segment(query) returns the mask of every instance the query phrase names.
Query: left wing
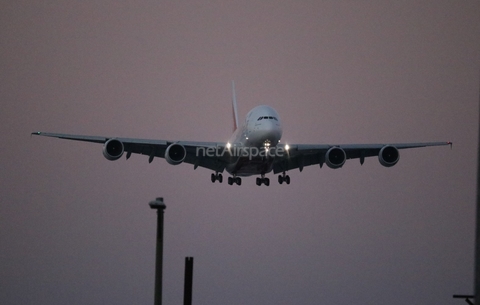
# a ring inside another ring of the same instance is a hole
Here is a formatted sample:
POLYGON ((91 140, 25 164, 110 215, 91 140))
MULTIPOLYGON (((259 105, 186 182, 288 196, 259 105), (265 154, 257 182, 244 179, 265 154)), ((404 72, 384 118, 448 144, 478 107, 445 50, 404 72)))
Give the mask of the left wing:
POLYGON ((165 158, 168 163, 175 165, 185 162, 194 165, 195 169, 200 166, 218 172, 223 172, 229 159, 229 155, 225 153, 225 143, 184 141, 173 141, 107 137, 63 134, 40 132, 35 132, 31 135, 37 135, 71 140, 88 142, 104 144, 103 151, 104 156, 109 160, 118 160, 125 152, 127 160, 132 153, 145 155, 149 156, 149 162, 152 162, 155 157, 165 158))
POLYGON ((325 164, 332 168, 338 168, 342 167, 347 159, 360 159, 360 164, 363 164, 365 157, 378 156, 380 163, 384 166, 389 167, 395 165, 399 159, 399 149, 417 148, 420 147, 452 145, 452 142, 428 142, 426 143, 410 143, 388 144, 359 144, 337 145, 298 144, 293 145, 279 144, 278 146, 283 148, 285 152, 282 156, 276 156, 273 166, 273 170, 275 174, 297 168, 302 171, 304 167, 317 164, 321 167, 325 164))

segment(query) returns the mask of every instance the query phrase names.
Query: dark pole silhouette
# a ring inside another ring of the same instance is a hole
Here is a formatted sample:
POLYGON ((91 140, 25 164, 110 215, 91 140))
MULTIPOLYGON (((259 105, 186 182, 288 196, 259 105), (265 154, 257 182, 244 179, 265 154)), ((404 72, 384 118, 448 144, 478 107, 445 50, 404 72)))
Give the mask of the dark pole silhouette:
MULTIPOLYGON (((480 128, 479 128, 477 148, 477 186, 476 209, 476 228, 475 232, 476 234, 475 243, 475 247, 474 278, 474 295, 454 295, 453 298, 460 298, 464 299, 468 304, 472 305, 474 304, 471 299, 480 300, 480 128)), ((480 104, 480 90, 479 92, 479 106, 480 104)), ((479 122, 480 120, 480 112, 479 114, 479 122)), ((476 304, 480 304, 478 300, 476 304)))
POLYGON ((164 211, 166 207, 163 201, 163 198, 159 197, 155 200, 150 202, 149 204, 151 208, 157 210, 157 225, 156 248, 156 253, 155 276, 155 284, 154 305, 162 305, 162 283, 163 261, 163 241, 164 211))
POLYGON ((184 305, 191 305, 192 303, 192 295, 193 275, 193 257, 186 257, 185 260, 185 270, 184 291, 184 305))
MULTIPOLYGON (((474 292, 475 300, 478 305, 480 298, 480 132, 479 134, 479 139, 477 151, 478 155, 477 156, 477 187, 476 220, 476 232, 475 253, 475 259, 474 292)), ((480 103, 480 91, 479 93, 479 105, 480 103)))

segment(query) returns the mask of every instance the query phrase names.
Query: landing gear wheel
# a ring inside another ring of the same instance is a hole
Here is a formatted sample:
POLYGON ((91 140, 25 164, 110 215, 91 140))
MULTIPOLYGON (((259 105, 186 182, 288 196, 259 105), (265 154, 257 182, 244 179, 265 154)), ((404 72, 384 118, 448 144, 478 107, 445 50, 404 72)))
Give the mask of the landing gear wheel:
POLYGON ((219 183, 222 183, 223 179, 223 177, 221 173, 215 172, 217 173, 212 173, 211 176, 211 180, 213 184, 215 181, 219 181, 219 183))
POLYGON ((256 184, 259 186, 263 185, 261 184, 266 184, 264 185, 269 186, 270 182, 269 178, 266 178, 262 175, 261 179, 260 177, 257 177, 256 180, 256 184))
POLYGON ((240 185, 242 181, 240 177, 232 176, 234 177, 228 177, 228 184, 231 185, 235 184, 240 185))
POLYGON ((283 174, 278 176, 278 180, 279 184, 282 184, 284 181, 286 184, 290 184, 290 177, 283 172, 283 174))

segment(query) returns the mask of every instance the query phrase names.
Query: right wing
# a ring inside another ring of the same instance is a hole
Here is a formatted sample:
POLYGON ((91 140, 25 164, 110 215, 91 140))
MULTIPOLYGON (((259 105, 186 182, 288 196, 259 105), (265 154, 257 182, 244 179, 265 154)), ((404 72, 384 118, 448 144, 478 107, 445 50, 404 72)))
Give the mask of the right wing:
POLYGON ((185 141, 174 141, 124 138, 93 136, 62 134, 42 132, 35 132, 31 134, 70 140, 104 144, 103 152, 105 157, 110 160, 118 160, 125 151, 127 160, 132 153, 145 155, 149 156, 149 162, 153 161, 154 157, 164 158, 171 164, 175 165, 184 162, 194 165, 194 169, 200 166, 218 172, 223 172, 227 164, 230 157, 226 148, 225 143, 185 141), (168 150, 170 155, 165 157, 168 150))
POLYGON ((360 163, 363 164, 366 157, 378 156, 381 164, 388 167, 396 164, 399 158, 398 150, 403 149, 424 147, 433 146, 441 146, 448 145, 452 146, 452 142, 428 142, 426 143, 408 143, 386 144, 353 144, 339 145, 317 144, 302 144, 288 145, 288 150, 286 144, 277 145, 283 148, 285 152, 281 157, 276 156, 273 166, 274 173, 285 172, 289 170, 298 168, 301 172, 305 166, 320 164, 320 168, 325 163, 332 168, 338 168, 342 166, 347 159, 360 159, 360 163))

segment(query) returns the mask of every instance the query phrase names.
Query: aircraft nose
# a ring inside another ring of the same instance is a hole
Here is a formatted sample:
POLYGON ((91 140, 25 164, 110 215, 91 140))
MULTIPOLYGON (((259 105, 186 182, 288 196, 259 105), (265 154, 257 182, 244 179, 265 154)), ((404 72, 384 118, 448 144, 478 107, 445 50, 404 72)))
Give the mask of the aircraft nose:
POLYGON ((278 124, 277 125, 276 121, 270 120, 266 120, 262 122, 258 129, 267 131, 269 130, 276 129, 278 124))
POLYGON ((275 143, 274 146, 280 140, 282 133, 281 127, 274 123, 269 122, 261 125, 256 131, 257 136, 261 139, 262 142, 266 140, 270 141, 272 144, 275 143))

